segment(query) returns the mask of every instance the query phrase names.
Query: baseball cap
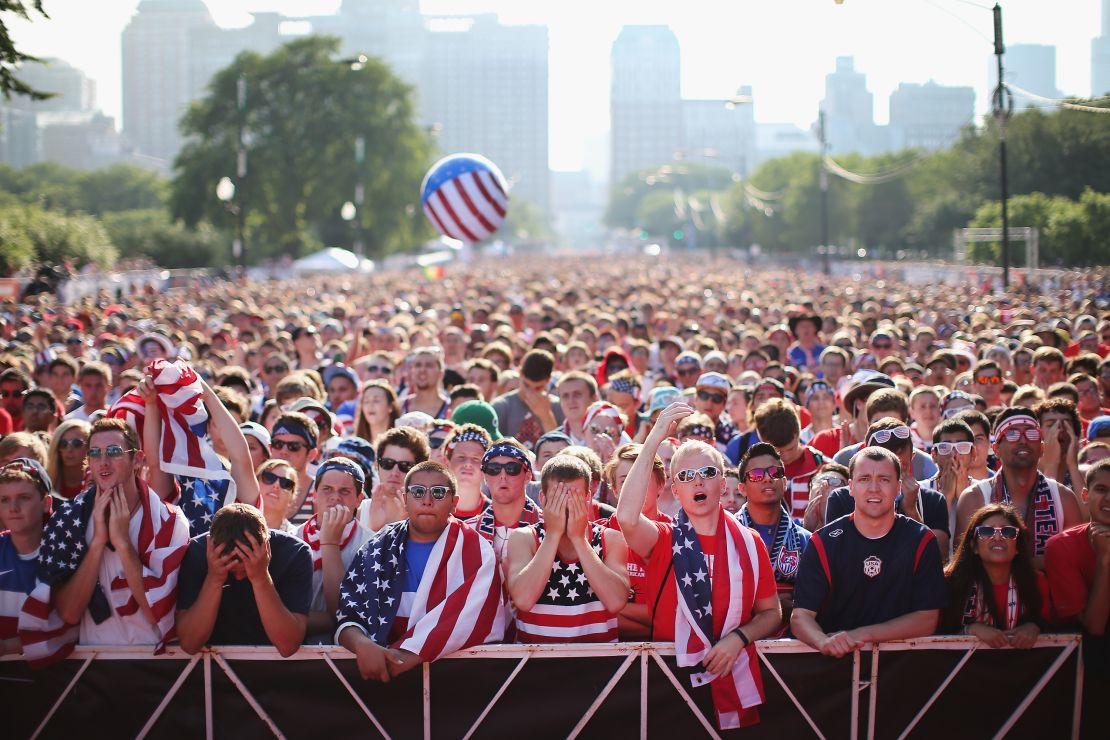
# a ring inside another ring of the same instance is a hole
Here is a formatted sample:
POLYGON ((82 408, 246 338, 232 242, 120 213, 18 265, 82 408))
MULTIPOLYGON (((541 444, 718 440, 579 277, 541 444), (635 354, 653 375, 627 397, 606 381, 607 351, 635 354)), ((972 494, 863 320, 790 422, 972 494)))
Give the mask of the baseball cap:
POLYGON ((716 390, 721 390, 727 393, 731 388, 731 383, 725 375, 717 372, 706 372, 699 376, 695 385, 696 388, 710 388, 716 390))
POLYGON ((648 414, 651 415, 665 408, 676 400, 681 396, 681 392, 677 388, 670 386, 661 386, 653 389, 649 396, 648 414))
POLYGON ((1104 435, 1110 435, 1110 415, 1103 415, 1094 418, 1090 421, 1087 432, 1087 437, 1088 441, 1093 441, 1104 435))
POLYGON ((262 425, 256 422, 246 422, 238 426, 244 435, 255 438, 265 449, 269 455, 271 444, 271 436, 269 431, 262 425))
POLYGON ((477 400, 470 400, 459 405, 451 415, 451 421, 460 426, 469 423, 475 424, 485 429, 490 435, 493 441, 501 440, 502 436, 499 430, 498 417, 492 406, 485 401, 477 400))

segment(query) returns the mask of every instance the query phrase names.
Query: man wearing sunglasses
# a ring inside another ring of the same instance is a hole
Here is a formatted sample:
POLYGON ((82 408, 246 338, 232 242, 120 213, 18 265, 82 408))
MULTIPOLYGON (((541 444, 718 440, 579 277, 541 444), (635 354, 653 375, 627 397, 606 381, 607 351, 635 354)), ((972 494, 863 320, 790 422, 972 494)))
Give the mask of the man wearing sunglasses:
POLYGON ((804 515, 808 501, 808 481, 825 461, 825 457, 818 451, 800 442, 800 422, 794 406, 781 399, 771 399, 758 408, 754 419, 760 439, 772 445, 783 464, 787 481, 785 485, 786 497, 785 505, 791 516, 800 518, 804 515))
POLYGON ((795 585, 791 630, 796 637, 826 655, 840 658, 869 643, 906 639, 932 634, 937 626, 939 610, 947 604, 947 591, 941 564, 941 551, 931 543, 935 535, 923 525, 895 512, 895 502, 903 475, 898 458, 889 450, 882 447, 865 447, 850 461, 850 492, 855 501, 854 515, 833 520, 813 534, 802 559, 795 585))
POLYGON ((508 553, 509 538, 514 530, 542 522, 543 516, 539 506, 526 495, 528 485, 533 479, 531 460, 528 452, 514 440, 502 440, 486 449, 480 460, 480 470, 490 497, 477 514, 468 520, 468 524, 493 543, 498 560, 504 564, 508 553))
POLYGON ((504 633, 501 579, 496 557, 488 541, 451 515, 457 503, 455 478, 447 467, 427 460, 412 467, 402 483, 405 518, 384 528, 357 554, 341 585, 336 642, 355 654, 361 677, 386 682, 406 671, 460 649, 501 640, 504 633))
POLYGON ((689 388, 694 386, 698 378, 702 373, 702 365, 700 355, 692 351, 684 351, 677 356, 674 364, 676 384, 678 388, 682 389, 689 388))
POLYGON ((290 522, 295 525, 303 524, 313 513, 312 502, 308 492, 312 489, 313 477, 309 471, 309 467, 319 456, 318 448, 319 430, 317 424, 304 413, 291 411, 281 413, 271 429, 271 453, 274 458, 284 460, 298 473, 298 490, 304 492, 290 508, 290 522))
MULTIPOLYGON (((944 497, 940 492, 917 481, 912 472, 912 436, 908 426, 898 420, 884 417, 869 426, 864 447, 881 447, 893 453, 898 458, 901 475, 898 493, 895 500, 895 512, 931 529, 941 553, 942 560, 947 558, 949 552, 950 530, 949 511, 944 497)), ((826 509, 826 522, 831 522, 854 511, 856 499, 848 487, 829 493, 826 509)))
POLYGON ((377 488, 371 492, 371 498, 360 507, 359 516, 364 525, 373 532, 378 532, 388 524, 401 520, 405 517, 404 481, 407 474, 416 464, 429 460, 430 450, 426 437, 422 432, 410 427, 394 427, 381 434, 376 441, 377 488))
POLYGON ((1028 526, 1032 539, 1034 562, 1039 571, 1044 569, 1044 550, 1049 537, 1081 523, 1084 518, 1075 494, 1067 487, 1039 472, 1038 467, 1043 451, 1042 430, 1033 412, 1023 407, 1011 407, 1001 411, 993 426, 993 446, 1002 466, 995 476, 971 485, 961 493, 957 508, 957 534, 962 534, 975 511, 989 503, 1008 503, 1016 509, 1028 526))
POLYGON ((938 475, 931 480, 930 484, 944 496, 949 512, 950 531, 955 531, 957 504, 961 492, 974 482, 970 473, 978 464, 979 451, 974 442, 974 432, 971 427, 965 420, 952 418, 941 421, 933 430, 931 454, 939 469, 938 475))
POLYGON ((793 587, 802 555, 811 535, 787 509, 784 503, 787 482, 786 471, 781 458, 773 445, 761 442, 751 447, 741 460, 738 468, 742 491, 747 500, 736 516, 738 522, 758 532, 768 550, 782 606, 784 623, 788 622, 793 605, 793 587))
POLYGON ((731 387, 731 383, 724 374, 716 372, 706 372, 701 374, 696 382, 696 388, 693 406, 698 411, 707 415, 714 423, 716 440, 719 445, 726 446, 730 440, 734 430, 728 415, 723 414, 731 387))
POLYGON ((680 667, 700 666, 691 678, 692 685, 710 684, 720 728, 725 729, 758 722, 757 707, 763 700, 754 642, 777 632, 783 620, 772 568, 763 540, 724 511, 720 501, 724 486, 724 457, 717 449, 700 442, 686 442, 672 456, 673 491, 682 507, 675 523, 651 522, 642 511, 655 456, 664 440, 673 435, 678 422, 696 412, 684 402, 675 402, 662 411, 628 474, 619 497, 616 517, 630 549, 646 561, 647 602, 651 605, 652 640, 675 641, 680 667))

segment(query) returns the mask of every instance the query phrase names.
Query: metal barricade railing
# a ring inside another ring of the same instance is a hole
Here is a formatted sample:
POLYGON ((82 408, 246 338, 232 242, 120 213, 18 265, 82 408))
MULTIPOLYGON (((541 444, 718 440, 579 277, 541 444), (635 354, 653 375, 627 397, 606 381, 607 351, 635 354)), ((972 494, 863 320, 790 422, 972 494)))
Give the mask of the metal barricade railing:
MULTIPOLYGON (((215 737, 213 717, 213 664, 222 672, 274 737, 285 738, 282 729, 228 662, 275 661, 323 661, 373 728, 381 737, 391 737, 384 724, 366 703, 336 663, 355 659, 345 648, 333 646, 304 646, 294 655, 284 659, 271 647, 226 647, 207 649, 191 657, 175 647, 155 657, 144 647, 78 647, 69 658, 82 663, 30 737, 39 738, 95 661, 176 661, 185 663, 136 737, 145 738, 163 716, 179 690, 199 664, 203 671, 206 738, 215 737)), ((445 660, 514 660, 516 664, 461 737, 467 740, 475 735, 526 665, 547 659, 621 659, 614 673, 581 716, 567 737, 578 737, 632 666, 640 664, 639 738, 646 738, 649 726, 648 676, 651 663, 657 666, 708 737, 720 738, 712 719, 708 718, 664 659, 675 655, 672 643, 615 643, 611 644, 522 645, 486 645, 450 654, 445 660)), ((976 652, 993 650, 977 639, 965 637, 929 637, 913 640, 875 644, 853 653, 850 684, 851 710, 849 737, 874 739, 883 654, 911 651, 960 651, 964 653, 897 737, 902 740, 916 728, 976 652), (865 726, 861 728, 860 703, 867 691, 867 714, 865 726), (864 655, 870 656, 868 675, 861 676, 864 655)), ((1041 635, 1033 649, 1055 648, 1060 652, 1044 672, 1030 677, 1031 687, 993 737, 1005 737, 1073 654, 1076 664, 1070 738, 1079 738, 1084 677, 1079 634, 1041 635)), ((826 738, 828 731, 799 698, 768 657, 778 654, 817 654, 797 640, 758 641, 757 651, 766 675, 770 675, 817 738, 826 738)), ((422 665, 423 738, 432 738, 433 697, 430 664, 422 665)), ((19 660, 18 656, 6 656, 0 662, 19 660)), ((782 705, 762 711, 786 711, 782 705)))

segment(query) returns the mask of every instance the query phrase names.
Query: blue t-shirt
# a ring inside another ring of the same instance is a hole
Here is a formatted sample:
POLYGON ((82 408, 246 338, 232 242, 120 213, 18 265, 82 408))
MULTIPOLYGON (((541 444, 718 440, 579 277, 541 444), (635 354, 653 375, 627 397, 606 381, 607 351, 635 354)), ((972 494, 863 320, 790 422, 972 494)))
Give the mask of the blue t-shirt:
POLYGON ((405 556, 406 566, 402 591, 415 593, 422 578, 432 551, 436 542, 414 542, 410 540, 405 544, 405 556))
POLYGON ((725 455, 729 460, 732 466, 737 466, 741 457, 748 448, 761 441, 757 433, 754 429, 742 434, 733 434, 726 447, 725 455))
POLYGON ((26 597, 34 587, 38 562, 38 554, 20 555, 16 549, 8 532, 0 536, 0 639, 9 639, 16 636, 18 617, 26 597))
POLYGON ((926 526, 897 514, 892 529, 884 536, 874 539, 863 536, 856 527, 852 516, 839 518, 814 533, 803 554, 795 584, 794 607, 815 611, 818 624, 827 634, 885 622, 912 612, 944 608, 947 604, 947 591, 935 536, 926 526))

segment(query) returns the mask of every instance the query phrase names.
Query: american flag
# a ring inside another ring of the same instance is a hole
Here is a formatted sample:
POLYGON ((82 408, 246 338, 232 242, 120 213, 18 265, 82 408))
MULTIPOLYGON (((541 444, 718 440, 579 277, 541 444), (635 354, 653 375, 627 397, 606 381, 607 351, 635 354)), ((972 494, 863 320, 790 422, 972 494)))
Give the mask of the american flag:
POLYGON ((355 626, 364 631, 379 645, 397 647, 418 655, 427 662, 467 647, 502 640, 505 626, 501 608, 502 593, 499 567, 491 545, 473 529, 452 517, 433 548, 414 598, 403 635, 391 644, 389 634, 401 602, 405 568, 404 550, 408 540, 408 521, 388 525, 359 551, 341 585, 337 635, 346 627, 355 626))
MULTIPOLYGON (((303 539, 310 547, 311 558, 314 571, 322 569, 322 556, 318 523, 318 514, 314 514, 304 523, 302 534, 303 539)), ((344 526, 339 545, 340 552, 347 546, 355 535, 358 527, 357 519, 353 519, 344 526)))
MULTIPOLYGON (((685 667, 699 665, 715 642, 748 621, 754 607, 759 569, 759 555, 755 533, 742 526, 722 508, 719 515, 716 537, 718 551, 708 556, 702 552, 700 541, 685 512, 681 511, 672 529, 672 545, 674 572, 678 593, 675 628, 675 645, 678 665, 685 667)), ((729 675, 709 681, 719 728, 725 730, 758 723, 757 707, 764 699, 761 676, 754 644, 749 644, 738 656, 729 675)), ((708 674, 696 674, 692 679, 709 678, 708 674)))
MULTIPOLYGON (((76 572, 87 552, 87 538, 91 541, 88 525, 94 506, 96 488, 91 488, 62 504, 52 517, 43 534, 36 585, 24 603, 19 620, 19 633, 28 663, 33 667, 44 667, 65 658, 78 640, 79 626, 65 624, 54 608, 52 588, 64 582, 76 572)), ((154 653, 160 653, 167 642, 175 637, 174 609, 176 604, 179 567, 189 544, 188 523, 177 507, 165 503, 141 481, 137 481, 142 512, 142 519, 136 550, 141 561, 147 601, 157 621, 157 630, 162 638, 154 653)), ((124 577, 117 577, 108 584, 97 583, 88 608, 93 619, 98 623, 108 616, 111 609, 123 617, 136 614, 140 608, 124 577)))
POLYGON ((421 188, 421 201, 426 216, 440 233, 462 241, 472 243, 484 240, 493 234, 505 219, 508 203, 507 186, 495 165, 484 158, 473 154, 461 154, 448 157, 435 164, 426 176, 421 188))

